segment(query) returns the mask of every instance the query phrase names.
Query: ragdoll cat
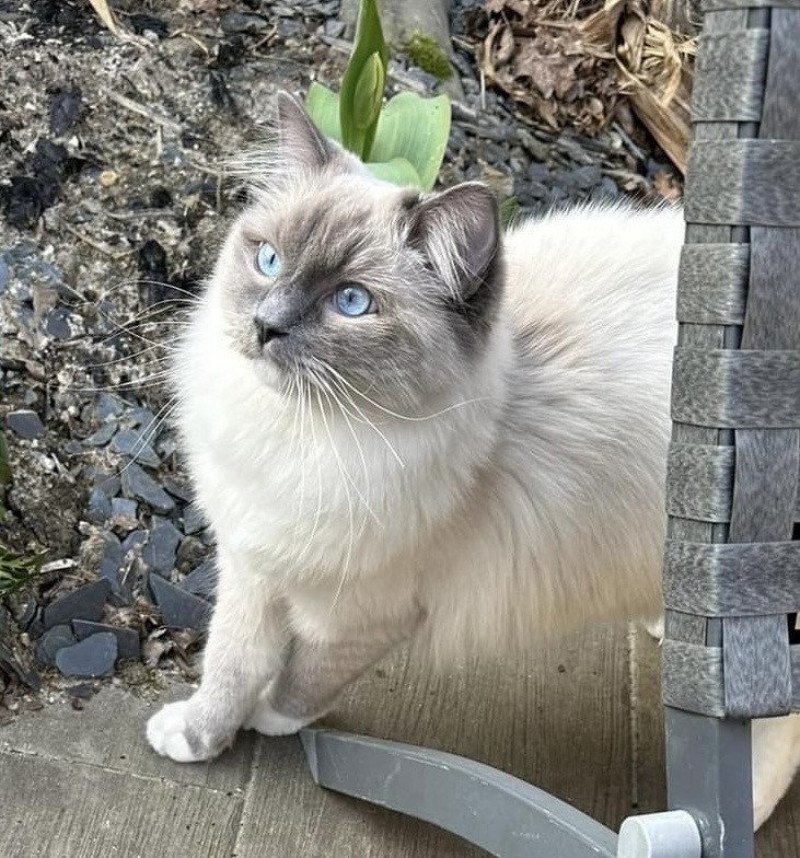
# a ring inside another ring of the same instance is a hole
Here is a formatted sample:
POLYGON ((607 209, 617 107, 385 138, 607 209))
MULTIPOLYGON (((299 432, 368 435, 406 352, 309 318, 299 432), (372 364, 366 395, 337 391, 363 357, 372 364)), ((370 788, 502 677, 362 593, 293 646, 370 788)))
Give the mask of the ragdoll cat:
MULTIPOLYGON (((522 224, 501 237, 494 197, 476 182, 425 195, 378 181, 353 157, 318 133, 295 100, 279 97, 279 145, 258 179, 254 202, 234 224, 179 349, 175 378, 180 426, 199 501, 218 538, 219 585, 199 689, 189 700, 167 705, 148 722, 147 737, 157 752, 183 762, 209 759, 227 747, 243 725, 271 735, 291 733, 328 711, 343 688, 399 642, 416 635, 439 658, 462 657, 471 650, 494 653, 591 622, 658 615, 661 556, 665 530, 664 491, 676 277, 684 226, 679 211, 586 208, 522 224)), ((767 817, 789 784, 800 757, 799 719, 789 718, 755 730, 757 823, 767 817)))

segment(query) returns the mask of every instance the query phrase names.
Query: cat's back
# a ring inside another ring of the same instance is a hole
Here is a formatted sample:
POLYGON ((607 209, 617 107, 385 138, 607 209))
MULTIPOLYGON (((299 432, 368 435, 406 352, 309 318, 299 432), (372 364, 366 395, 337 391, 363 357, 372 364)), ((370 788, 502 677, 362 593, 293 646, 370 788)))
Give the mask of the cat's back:
POLYGON ((524 222, 507 233, 505 243, 507 267, 507 292, 518 331, 530 325, 537 326, 548 320, 569 326, 578 325, 589 335, 594 329, 603 337, 625 336, 638 338, 638 331, 643 334, 667 331, 673 337, 677 270, 684 229, 681 209, 665 207, 641 209, 621 205, 608 207, 589 206, 554 213, 524 222))

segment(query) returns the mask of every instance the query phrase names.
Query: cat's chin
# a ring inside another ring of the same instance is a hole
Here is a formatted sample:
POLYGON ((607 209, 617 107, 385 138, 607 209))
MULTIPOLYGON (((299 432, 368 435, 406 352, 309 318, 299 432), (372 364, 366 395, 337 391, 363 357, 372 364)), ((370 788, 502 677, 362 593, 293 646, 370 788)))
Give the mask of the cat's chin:
POLYGON ((281 393, 285 391, 291 380, 291 371, 269 357, 260 356, 253 361, 253 367, 257 378, 267 386, 276 392, 281 393))

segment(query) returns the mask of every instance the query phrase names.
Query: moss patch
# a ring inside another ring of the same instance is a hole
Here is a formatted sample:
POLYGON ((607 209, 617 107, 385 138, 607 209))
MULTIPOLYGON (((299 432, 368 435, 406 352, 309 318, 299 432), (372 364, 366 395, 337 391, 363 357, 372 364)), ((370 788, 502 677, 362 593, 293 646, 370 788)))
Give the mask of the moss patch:
POLYGON ((405 51, 413 63, 420 68, 442 80, 450 78, 453 73, 447 54, 432 37, 416 30, 405 44, 405 51))

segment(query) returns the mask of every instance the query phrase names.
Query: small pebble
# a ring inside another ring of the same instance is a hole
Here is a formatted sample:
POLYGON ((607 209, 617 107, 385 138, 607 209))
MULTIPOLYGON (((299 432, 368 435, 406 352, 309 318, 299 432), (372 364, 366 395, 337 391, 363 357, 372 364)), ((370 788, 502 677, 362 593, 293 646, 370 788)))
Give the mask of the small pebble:
POLYGON ((44 433, 44 426, 37 413, 31 410, 23 409, 10 412, 6 417, 6 427, 24 440, 32 440, 41 437, 44 433))
POLYGON ((55 656, 56 665, 64 676, 91 677, 110 676, 113 672, 115 662, 118 656, 118 645, 116 636, 109 632, 102 632, 91 636, 71 646, 60 649, 55 656))
POLYGON ((127 464, 121 474, 122 489, 126 497, 138 499, 146 503, 157 513, 170 513, 175 507, 175 501, 150 477, 135 462, 127 464))
POLYGON ((149 569, 167 576, 175 566, 177 548, 181 538, 181 533, 169 520, 154 516, 153 523, 147 542, 142 551, 142 559, 149 569))
POLYGON ((155 468, 159 466, 161 461, 149 443, 137 430, 123 429, 116 433, 110 443, 110 449, 121 455, 131 456, 133 460, 146 466, 155 468))
POLYGON ((155 602, 161 611, 164 624, 171 628, 191 628, 202 630, 207 626, 211 611, 210 605, 204 600, 175 585, 158 575, 150 575, 150 586, 155 602))
POLYGON ((128 498, 114 497, 111 502, 112 508, 112 513, 111 518, 113 526, 124 532, 128 532, 134 529, 138 524, 137 512, 138 508, 136 501, 128 498))
POLYGON ((72 624, 74 633, 79 641, 101 632, 106 632, 114 635, 117 641, 119 658, 136 659, 140 658, 140 640, 138 631, 132 628, 118 627, 96 622, 81 620, 75 620, 72 624))
POLYGON ((44 608, 44 628, 49 629, 60 624, 64 624, 76 618, 99 621, 102 616, 106 600, 111 591, 111 583, 105 579, 101 579, 82 586, 77 589, 58 598, 44 608))
POLYGON ((76 638, 69 626, 64 624, 59 624, 45 631, 36 644, 35 653, 36 659, 41 665, 54 666, 57 652, 64 647, 71 646, 76 643, 76 638))

